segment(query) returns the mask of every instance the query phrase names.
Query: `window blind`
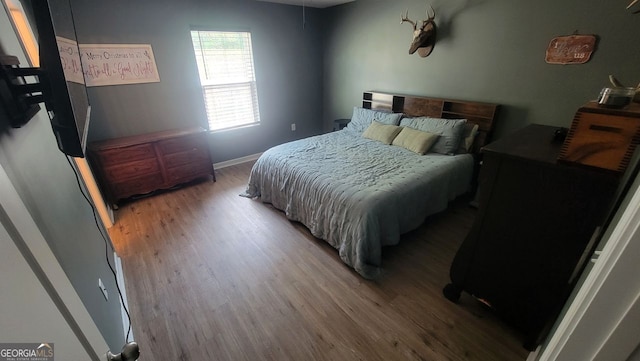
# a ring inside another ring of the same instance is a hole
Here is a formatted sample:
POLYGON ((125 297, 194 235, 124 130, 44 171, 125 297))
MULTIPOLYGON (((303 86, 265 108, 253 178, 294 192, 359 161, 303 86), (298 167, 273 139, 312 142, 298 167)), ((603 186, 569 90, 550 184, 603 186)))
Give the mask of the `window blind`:
POLYGON ((191 34, 197 65, 199 73, 210 130, 217 130, 254 124, 260 122, 256 82, 251 42, 251 34, 247 32, 229 32, 192 30, 191 34))

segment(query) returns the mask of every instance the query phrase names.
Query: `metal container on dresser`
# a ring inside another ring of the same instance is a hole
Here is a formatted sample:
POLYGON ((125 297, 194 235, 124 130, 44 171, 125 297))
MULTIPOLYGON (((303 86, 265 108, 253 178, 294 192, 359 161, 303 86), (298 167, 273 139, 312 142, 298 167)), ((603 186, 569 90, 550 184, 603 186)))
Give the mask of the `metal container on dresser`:
POLYGON ((88 144, 89 158, 93 167, 97 169, 99 182, 108 202, 116 208, 120 200, 136 195, 146 194, 161 189, 166 189, 201 178, 212 176, 215 182, 215 175, 209 152, 206 130, 199 127, 191 128, 163 131, 96 142, 88 144))
POLYGON ((545 337, 571 291, 576 278, 593 248, 594 233, 604 222, 609 212, 620 177, 619 173, 608 170, 556 162, 563 143, 554 136, 557 128, 543 125, 530 125, 483 148, 483 164, 480 174, 478 195, 479 211, 470 233, 457 252, 450 269, 451 283, 444 288, 444 295, 455 303, 463 290, 487 304, 508 323, 524 333, 524 347, 532 351, 545 337))

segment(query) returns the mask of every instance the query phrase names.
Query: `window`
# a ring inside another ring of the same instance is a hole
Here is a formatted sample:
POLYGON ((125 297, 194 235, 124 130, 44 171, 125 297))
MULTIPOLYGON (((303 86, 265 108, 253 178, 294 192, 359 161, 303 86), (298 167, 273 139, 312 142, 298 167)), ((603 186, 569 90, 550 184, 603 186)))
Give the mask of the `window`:
POLYGON ((191 35, 201 83, 210 131, 256 124, 260 122, 258 102, 250 32, 243 32, 200 31, 192 30, 191 35))

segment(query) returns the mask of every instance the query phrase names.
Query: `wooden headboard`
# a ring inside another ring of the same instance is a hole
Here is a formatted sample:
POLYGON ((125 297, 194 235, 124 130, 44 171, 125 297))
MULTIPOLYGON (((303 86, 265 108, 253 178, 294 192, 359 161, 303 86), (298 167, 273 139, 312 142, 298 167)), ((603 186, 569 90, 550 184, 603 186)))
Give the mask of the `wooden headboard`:
POLYGON ((459 119, 467 119, 469 122, 479 124, 479 132, 475 139, 472 149, 472 153, 478 153, 482 147, 489 142, 493 129, 499 105, 497 104, 458 100, 434 98, 419 96, 403 95, 393 94, 371 91, 363 92, 363 102, 362 107, 369 109, 380 109, 403 113, 408 117, 427 116, 436 118, 459 119))

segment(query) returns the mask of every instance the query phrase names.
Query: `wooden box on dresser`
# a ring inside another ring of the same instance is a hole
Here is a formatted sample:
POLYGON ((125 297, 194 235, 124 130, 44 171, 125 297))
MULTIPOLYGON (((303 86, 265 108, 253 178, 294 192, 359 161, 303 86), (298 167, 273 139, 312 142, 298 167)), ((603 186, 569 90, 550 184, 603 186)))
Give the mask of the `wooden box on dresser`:
POLYGON ((576 165, 557 163, 563 140, 554 141, 555 127, 539 125, 530 125, 483 148, 483 163, 480 173, 478 196, 479 210, 470 233, 457 252, 450 269, 451 283, 444 288, 444 295, 455 303, 463 290, 488 304, 505 321, 523 333, 525 349, 533 350, 545 337, 571 291, 578 270, 582 269, 585 257, 593 248, 592 237, 597 228, 603 224, 611 206, 620 178, 619 173, 576 165))
POLYGON ((157 190, 170 188, 183 183, 210 176, 215 180, 215 175, 209 152, 206 129, 198 127, 164 131, 89 143, 88 148, 88 153, 91 164, 97 170, 99 182, 108 202, 116 208, 120 200, 136 195, 146 194, 157 190))

